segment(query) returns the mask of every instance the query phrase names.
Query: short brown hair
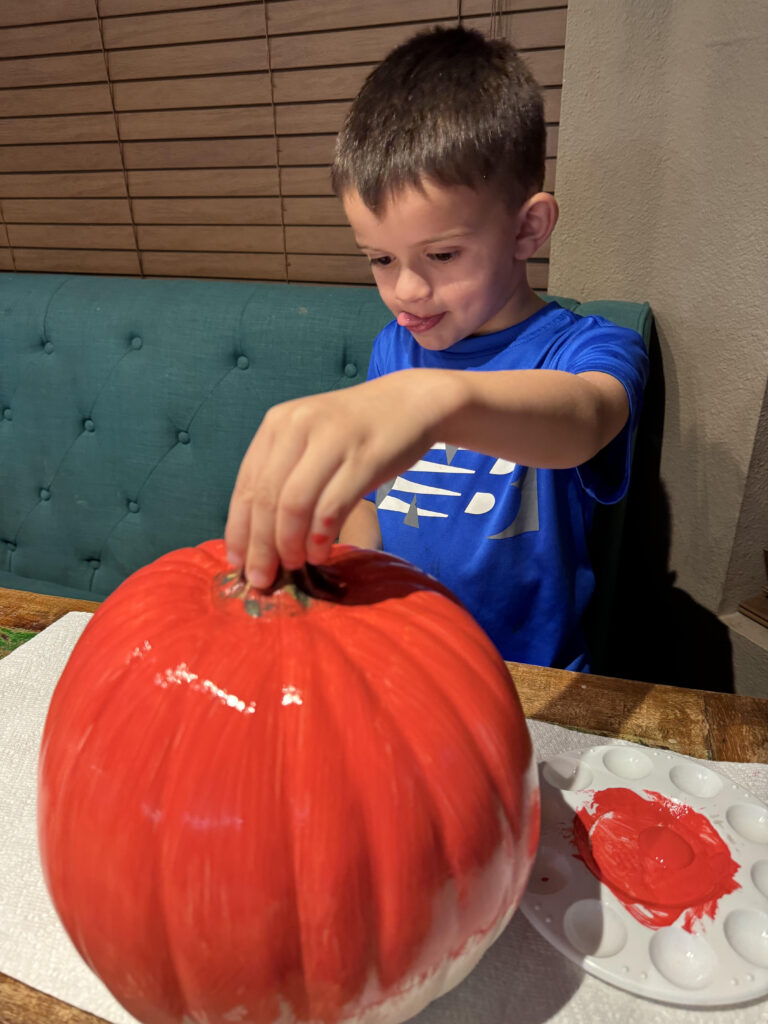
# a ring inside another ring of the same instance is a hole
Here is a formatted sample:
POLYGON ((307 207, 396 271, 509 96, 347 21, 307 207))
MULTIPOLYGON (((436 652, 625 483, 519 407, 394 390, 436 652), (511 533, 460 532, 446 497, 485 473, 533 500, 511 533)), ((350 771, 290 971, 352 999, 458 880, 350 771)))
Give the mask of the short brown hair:
POLYGON ((423 178, 431 178, 444 185, 493 186, 512 203, 518 203, 543 186, 546 132, 540 90, 529 70, 509 41, 487 38, 475 30, 439 28, 420 32, 392 51, 368 76, 351 107, 338 137, 330 176, 337 196, 354 189, 370 209, 376 211, 388 197, 408 185, 419 187, 423 178))

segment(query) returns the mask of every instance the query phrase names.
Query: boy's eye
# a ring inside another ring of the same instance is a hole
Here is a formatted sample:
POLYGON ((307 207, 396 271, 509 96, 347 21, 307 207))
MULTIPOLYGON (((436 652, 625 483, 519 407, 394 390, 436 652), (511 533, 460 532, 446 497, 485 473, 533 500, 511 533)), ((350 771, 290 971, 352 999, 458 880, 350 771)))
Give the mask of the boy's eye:
POLYGON ((437 262, 446 263, 453 259, 457 255, 457 251, 449 251, 447 252, 438 252, 430 254, 431 259, 437 262))
POLYGON ((382 256, 380 257, 371 257, 369 262, 373 266, 385 267, 390 265, 391 261, 391 257, 387 256, 382 256))

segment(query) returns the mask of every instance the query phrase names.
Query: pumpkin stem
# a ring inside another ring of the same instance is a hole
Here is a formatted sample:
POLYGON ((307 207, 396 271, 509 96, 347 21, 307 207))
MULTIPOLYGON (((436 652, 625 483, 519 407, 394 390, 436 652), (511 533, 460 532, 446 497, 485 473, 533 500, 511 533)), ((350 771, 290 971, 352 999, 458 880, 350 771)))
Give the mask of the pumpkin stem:
POLYGON ((274 597, 279 594, 289 594, 302 608, 309 608, 315 600, 334 601, 340 600, 347 586, 327 570, 315 565, 306 564, 298 570, 288 570, 280 567, 275 580, 269 588, 262 590, 255 588, 245 579, 242 568, 218 575, 216 584, 222 597, 240 600, 249 614, 257 617, 275 605, 274 597))

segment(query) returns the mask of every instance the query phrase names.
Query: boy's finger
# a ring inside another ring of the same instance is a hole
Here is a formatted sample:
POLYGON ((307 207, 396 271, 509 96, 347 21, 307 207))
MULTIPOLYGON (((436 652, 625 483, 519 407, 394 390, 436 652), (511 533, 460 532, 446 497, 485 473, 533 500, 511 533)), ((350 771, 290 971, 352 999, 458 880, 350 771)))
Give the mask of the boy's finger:
POLYGON ((358 500, 370 489, 369 468, 357 460, 345 460, 328 480, 317 500, 314 515, 308 527, 306 543, 308 561, 320 565, 328 556, 332 544, 337 537, 346 518, 358 500))
MULTIPOLYGON (((322 443, 308 445, 285 484, 278 505, 275 523, 275 542, 282 565, 290 569, 299 568, 312 557, 310 553, 310 528, 316 517, 317 502, 327 485, 337 472, 343 456, 330 445, 322 443)), ((333 532, 335 521, 325 525, 323 532, 328 538, 324 545, 326 552, 337 533, 333 532)))
MULTIPOLYGON (((253 585, 262 588, 270 585, 276 576, 283 554, 276 542, 276 523, 286 479, 290 476, 295 466, 301 459, 305 443, 304 438, 282 432, 257 436, 256 442, 246 458, 251 474, 246 500, 249 513, 247 547, 245 559, 245 575, 253 585)), ((295 565, 286 565, 287 568, 296 568, 303 564, 303 559, 295 565)))

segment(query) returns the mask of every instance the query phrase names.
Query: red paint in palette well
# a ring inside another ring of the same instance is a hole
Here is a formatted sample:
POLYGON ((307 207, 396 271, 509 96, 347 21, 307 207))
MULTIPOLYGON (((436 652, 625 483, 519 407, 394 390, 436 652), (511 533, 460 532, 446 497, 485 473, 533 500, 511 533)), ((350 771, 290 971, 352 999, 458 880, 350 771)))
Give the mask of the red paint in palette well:
POLYGON ((719 899, 740 887, 734 878, 739 866, 732 858, 726 844, 706 817, 689 806, 652 791, 641 794, 625 788, 613 788, 597 792, 590 803, 576 813, 573 823, 573 835, 579 856, 594 875, 614 893, 636 920, 648 927, 655 929, 670 925, 683 914, 683 926, 689 933, 705 914, 714 920, 719 899))

